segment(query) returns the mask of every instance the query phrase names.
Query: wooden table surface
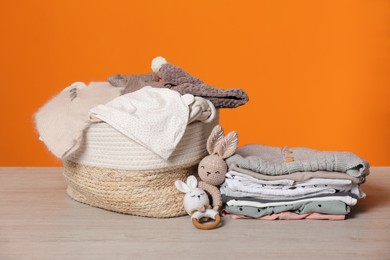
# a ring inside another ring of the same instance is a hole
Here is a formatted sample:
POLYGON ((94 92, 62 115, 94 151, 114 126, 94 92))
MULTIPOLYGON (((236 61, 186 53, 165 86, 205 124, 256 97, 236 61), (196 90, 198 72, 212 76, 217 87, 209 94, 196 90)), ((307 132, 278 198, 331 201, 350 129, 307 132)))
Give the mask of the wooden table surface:
POLYGON ((91 207, 74 201, 65 194, 66 184, 60 168, 0 168, 0 259, 301 259, 381 259, 390 259, 390 167, 378 167, 372 169, 367 181, 362 187, 367 194, 367 198, 359 201, 345 221, 296 220, 292 221, 238 220, 223 218, 224 226, 213 231, 202 231, 193 227, 188 216, 168 219, 158 219, 138 217, 115 213, 91 207))

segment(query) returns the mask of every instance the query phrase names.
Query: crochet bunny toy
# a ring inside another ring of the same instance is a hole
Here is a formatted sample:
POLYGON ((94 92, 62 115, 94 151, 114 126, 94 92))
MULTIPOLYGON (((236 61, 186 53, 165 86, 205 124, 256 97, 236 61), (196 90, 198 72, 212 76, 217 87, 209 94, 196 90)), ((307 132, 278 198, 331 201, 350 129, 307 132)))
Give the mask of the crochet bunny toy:
POLYGON ((209 204, 209 200, 208 196, 204 190, 197 187, 198 182, 195 176, 191 175, 187 179, 186 183, 180 180, 175 180, 175 185, 177 189, 185 194, 183 203, 185 211, 191 216, 192 222, 194 226, 200 229, 205 230, 213 229, 219 226, 221 220, 218 212, 212 209, 209 204), (210 218, 216 221, 209 223, 205 223, 201 221, 205 220, 210 218))
POLYGON ((202 159, 198 167, 198 174, 202 181, 199 182, 199 188, 200 188, 208 192, 212 198, 213 210, 219 210, 222 206, 222 200, 220 191, 217 186, 221 185, 224 182, 227 171, 227 163, 223 160, 233 155, 237 149, 238 139, 237 133, 233 131, 228 134, 224 137, 224 132, 221 126, 217 124, 213 129, 207 141, 207 150, 209 155, 202 159))
POLYGON ((123 94, 133 92, 144 86, 161 87, 165 87, 177 91, 182 95, 186 94, 190 94, 208 99, 217 108, 234 108, 245 104, 249 100, 247 94, 242 89, 234 88, 225 90, 208 85, 200 79, 193 76, 179 67, 168 62, 162 57, 158 57, 153 59, 151 68, 156 75, 154 76, 149 74, 139 75, 124 75, 122 74, 109 76, 108 80, 112 86, 124 87, 123 94))

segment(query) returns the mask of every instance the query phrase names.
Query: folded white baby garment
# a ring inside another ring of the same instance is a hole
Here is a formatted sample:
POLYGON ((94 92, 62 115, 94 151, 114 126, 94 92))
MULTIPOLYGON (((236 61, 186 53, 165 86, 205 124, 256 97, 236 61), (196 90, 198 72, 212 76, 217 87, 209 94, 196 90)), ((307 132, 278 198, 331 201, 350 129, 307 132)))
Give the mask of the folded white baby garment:
POLYGON ((40 136, 40 140, 44 142, 48 149, 57 157, 63 159, 73 152, 77 150, 83 137, 83 132, 87 129, 90 124, 89 115, 89 110, 93 107, 99 104, 103 104, 119 96, 124 88, 113 87, 107 82, 91 82, 88 86, 81 82, 76 82, 63 90, 44 105, 38 111, 35 115, 36 128, 40 136))
POLYGON ((140 90, 120 96, 104 105, 98 105, 90 110, 91 120, 96 121, 102 120, 120 132, 158 155, 163 159, 167 160, 175 149, 182 137, 186 129, 188 123, 197 120, 208 122, 212 121, 216 115, 214 106, 209 102, 204 99, 196 98, 189 94, 181 96, 178 92, 164 88, 154 88, 147 86, 140 90))

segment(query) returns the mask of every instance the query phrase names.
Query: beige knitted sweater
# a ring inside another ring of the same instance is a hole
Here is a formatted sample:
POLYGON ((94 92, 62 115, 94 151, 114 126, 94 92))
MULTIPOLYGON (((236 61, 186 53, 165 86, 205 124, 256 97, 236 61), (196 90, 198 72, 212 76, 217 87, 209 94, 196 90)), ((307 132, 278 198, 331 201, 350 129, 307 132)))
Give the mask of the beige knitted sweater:
POLYGON ((297 172, 312 172, 317 171, 342 172, 355 177, 367 176, 369 173, 369 163, 365 160, 350 152, 320 151, 308 148, 290 148, 286 147, 282 148, 253 144, 242 147, 237 150, 236 154, 226 160, 228 166, 234 164, 241 168, 247 169, 267 175, 282 175, 297 172))

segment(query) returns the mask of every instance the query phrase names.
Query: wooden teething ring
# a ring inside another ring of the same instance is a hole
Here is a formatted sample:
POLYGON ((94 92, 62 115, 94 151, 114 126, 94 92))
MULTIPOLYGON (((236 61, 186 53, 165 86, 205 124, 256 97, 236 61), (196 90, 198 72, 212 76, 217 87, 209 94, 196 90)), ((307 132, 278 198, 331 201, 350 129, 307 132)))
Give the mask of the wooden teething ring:
POLYGON ((220 224, 221 220, 221 218, 219 214, 217 213, 215 216, 215 220, 214 222, 206 223, 206 224, 201 222, 197 219, 196 218, 192 218, 192 221, 193 225, 199 229, 204 230, 208 230, 215 229, 220 224))

